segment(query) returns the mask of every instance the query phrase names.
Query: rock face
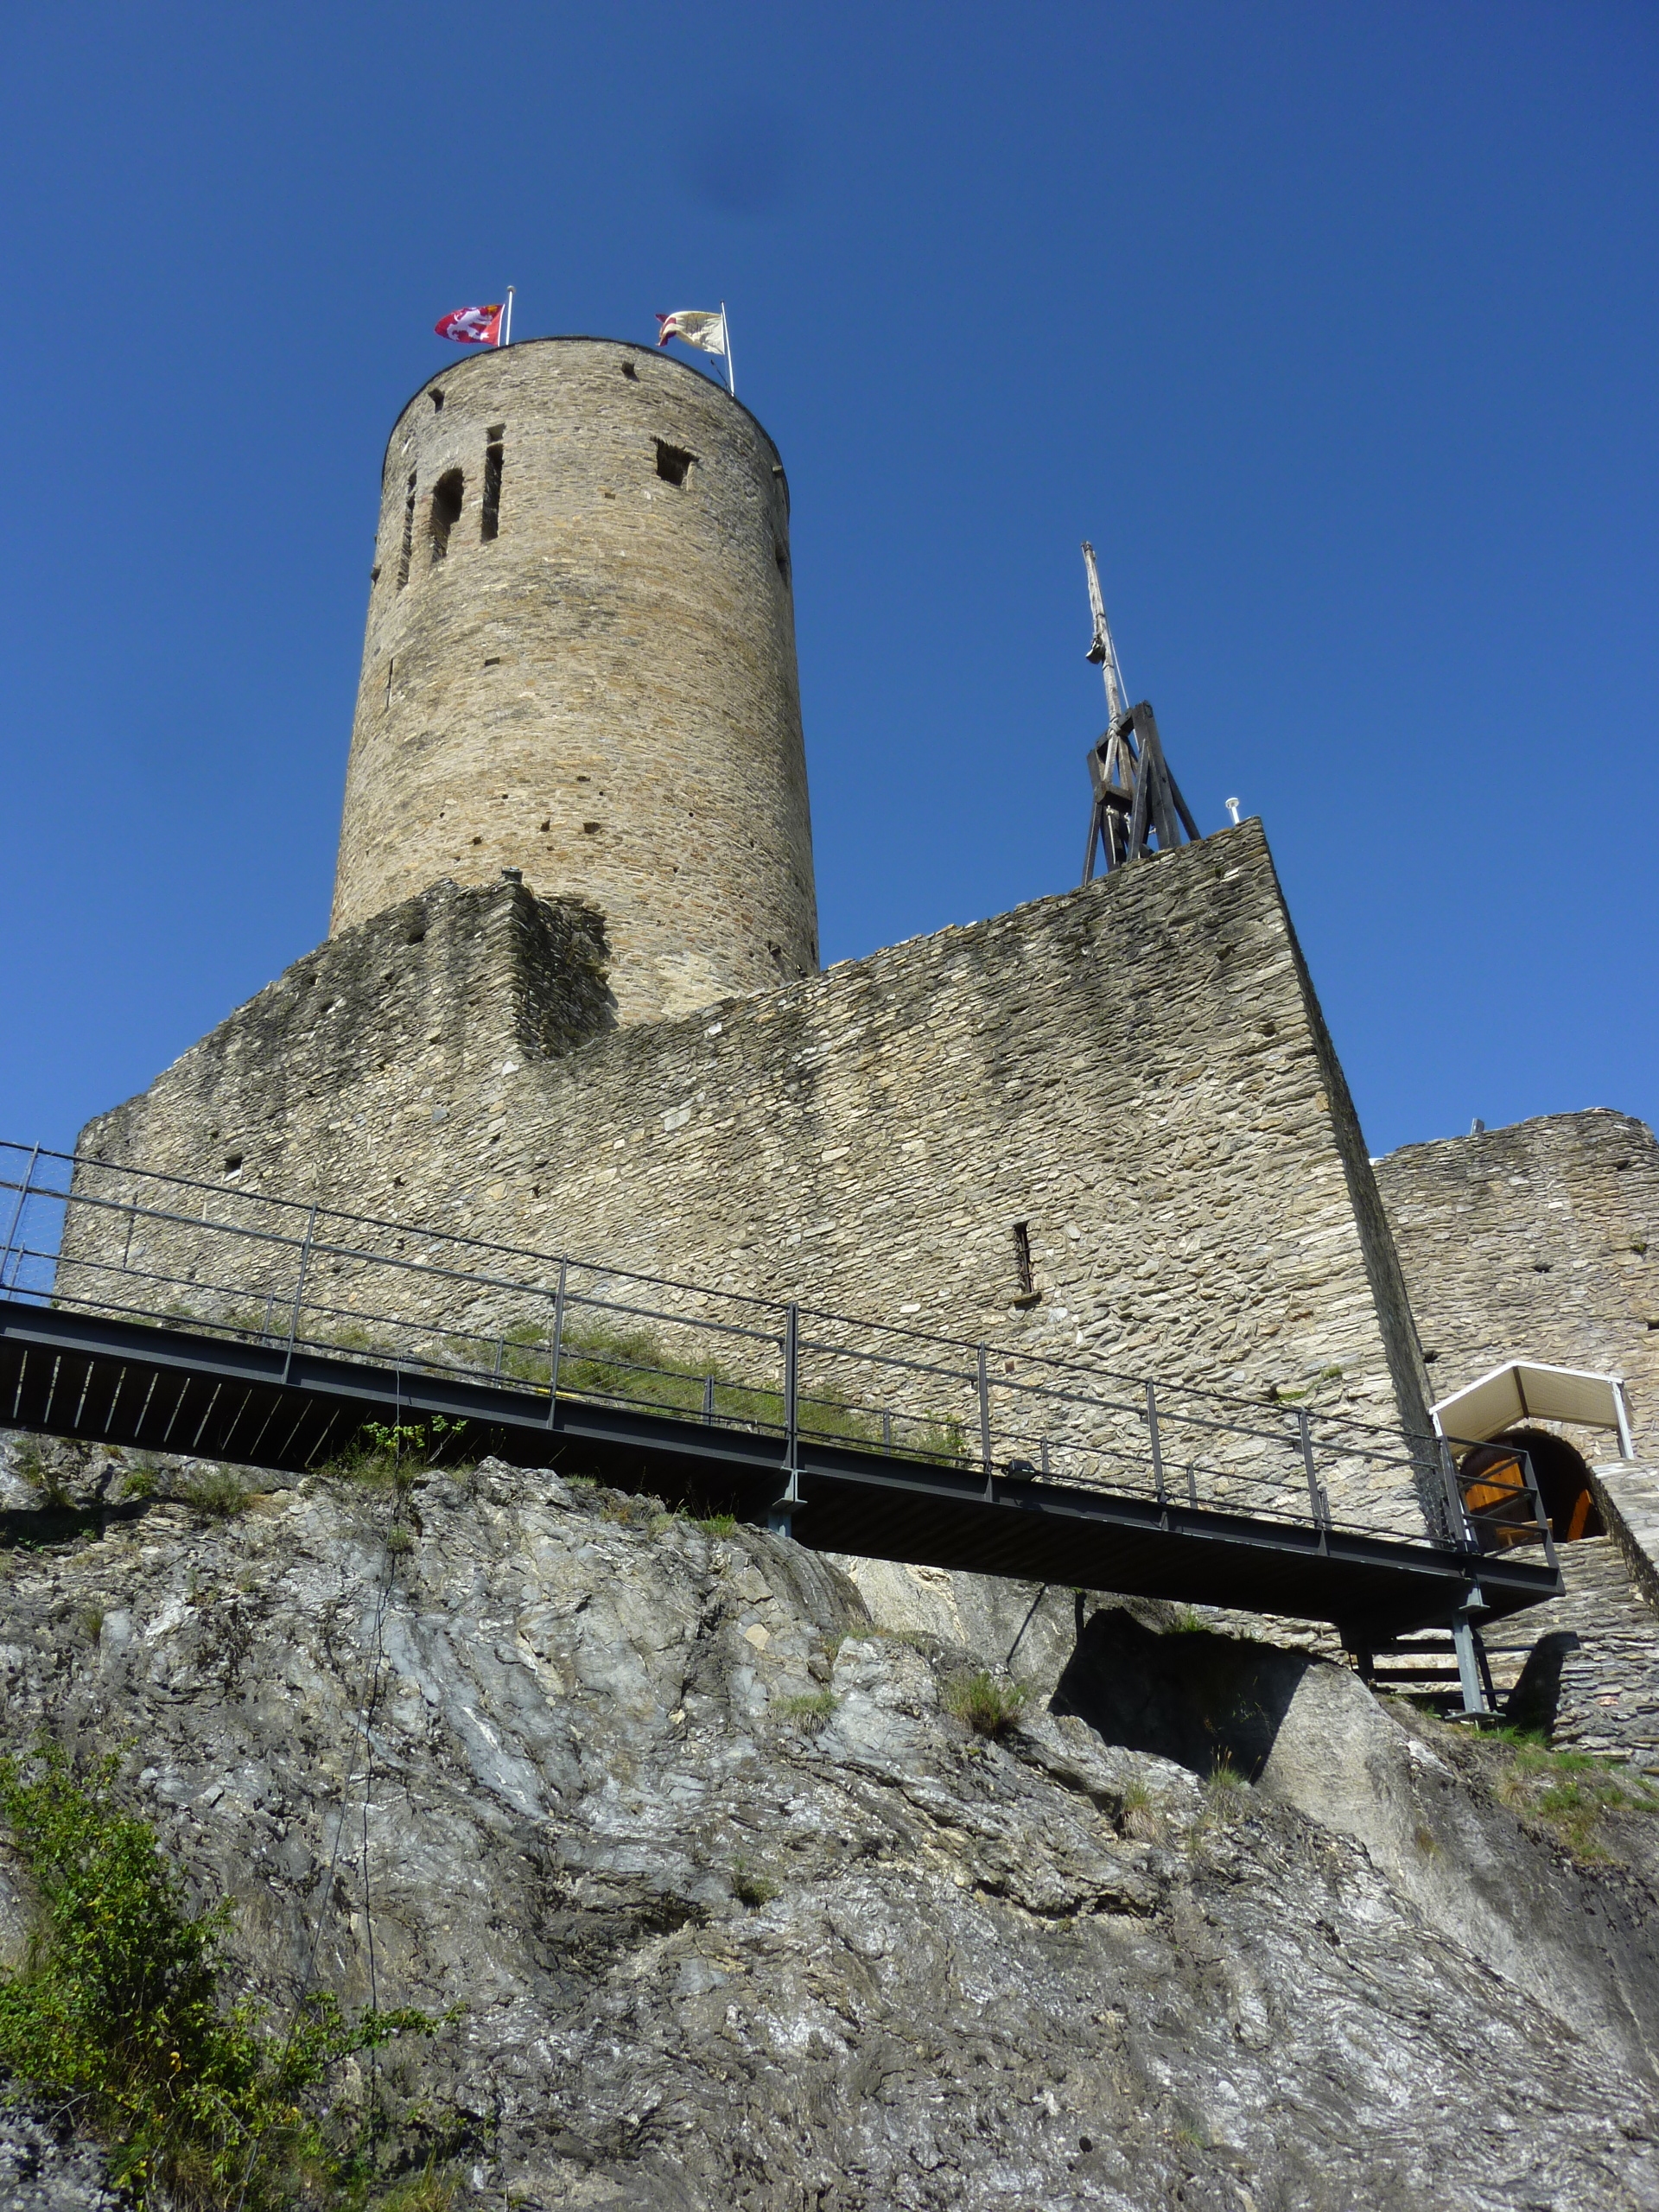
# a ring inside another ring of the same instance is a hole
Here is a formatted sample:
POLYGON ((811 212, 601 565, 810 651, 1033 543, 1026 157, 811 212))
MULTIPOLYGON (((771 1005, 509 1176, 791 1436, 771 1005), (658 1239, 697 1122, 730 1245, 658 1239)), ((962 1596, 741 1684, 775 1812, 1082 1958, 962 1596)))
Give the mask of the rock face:
MULTIPOLYGON (((762 1531, 709 1529, 591 1485, 487 1463, 467 1478, 427 1478, 401 1510, 391 1492, 321 1478, 235 1503, 191 1471, 90 1470, 98 1514, 14 1521, 1 1631, 10 1743, 45 1730, 80 1753, 124 1747, 130 1793, 201 1891, 237 1899, 237 1963, 279 2010, 310 1983, 362 2000, 467 2009, 418 2062, 470 2121, 469 2185, 496 2202, 684 2212, 1187 2207, 1649 2206, 1658 2201, 1659 1919, 1644 1863, 1580 1866, 1497 1802, 1451 1732, 1395 1719, 1349 1675, 1305 1653, 1174 1630, 1152 1615, 998 1585, 914 1596, 981 1645, 880 1624, 897 1571, 860 1579, 762 1531), (978 1733, 952 1712, 963 1678, 1009 1654, 1027 1696, 1000 1735, 978 1733)), ((11 1888, 0 1917, 15 1953, 26 1902, 11 1888)))
POLYGON ((118 2212, 124 2200, 110 2188, 101 2157, 92 2147, 71 2137, 57 2114, 24 2104, 0 2102, 0 2212, 118 2212))

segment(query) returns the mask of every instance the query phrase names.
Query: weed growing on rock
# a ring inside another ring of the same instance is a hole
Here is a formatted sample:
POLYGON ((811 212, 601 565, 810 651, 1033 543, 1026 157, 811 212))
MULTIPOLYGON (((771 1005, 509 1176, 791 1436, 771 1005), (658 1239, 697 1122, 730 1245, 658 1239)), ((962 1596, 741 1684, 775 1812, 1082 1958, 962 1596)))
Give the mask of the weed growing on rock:
POLYGON ((1027 1697, 1024 1687, 982 1669, 954 1683, 946 1694, 947 1708, 980 1735, 999 1739, 1017 1726, 1027 1697))
POLYGON ((159 1471, 154 1460, 146 1454, 141 1454, 127 1462, 123 1473, 122 1496, 126 1500, 140 1502, 154 1497, 157 1488, 159 1471))
POLYGON ((1508 1728, 1491 1732, 1484 1740, 1509 1755, 1495 1785, 1497 1797, 1516 1812, 1545 1826, 1578 1858, 1594 1861, 1610 1858, 1603 1833, 1608 1818, 1618 1815, 1659 1815, 1659 1791, 1624 1767, 1581 1752, 1553 1751, 1541 1736, 1508 1728))
POLYGON ((348 2021, 332 1996, 314 1997, 285 2038, 250 2000, 223 2008, 219 1987, 228 1901, 198 1916, 190 1911, 181 1877, 162 1859, 149 1827, 114 1803, 115 1759, 104 1760, 81 1782, 60 1748, 44 1745, 32 1761, 0 1758, 0 1808, 39 1902, 37 1923, 24 1967, 0 1981, 0 2066, 54 2101, 109 2146, 113 2178, 140 2205, 157 2196, 182 2212, 237 2205, 251 2211, 291 2201, 303 2176, 315 2196, 361 2195, 370 2177, 360 2143, 339 2134, 342 2118, 319 2096, 346 2058, 405 2034, 432 2035, 440 2024, 416 2011, 365 2011, 348 2021))
POLYGON ((212 1468, 195 1475, 187 1484, 182 1493, 185 1502, 195 1510, 211 1517, 227 1519, 239 1515, 248 1505, 248 1494, 238 1479, 226 1468, 212 1468))
POLYGON ((461 2191, 461 2177, 452 2170, 429 2163, 426 2167, 397 2183, 378 2199, 375 2212, 449 2212, 461 2191))
POLYGON ((1240 1805, 1249 1787, 1247 1778, 1224 1752, 1217 1760, 1205 1779, 1205 1788, 1208 1807, 1212 1812, 1224 1815, 1240 1805))
POLYGON ((789 1695, 776 1701, 776 1708, 782 1716, 810 1726, 821 1726, 835 1713, 837 1700, 832 1690, 823 1689, 815 1693, 789 1695))
POLYGON ((1159 1831, 1159 1823, 1151 1790, 1144 1782, 1135 1781, 1124 1789, 1121 1802, 1120 1819, 1122 1834, 1144 1840, 1155 1837, 1159 1831))
POLYGON ((416 1535, 406 1522, 395 1522, 387 1529, 384 1544, 388 1554, 396 1556, 405 1555, 414 1551, 416 1546, 416 1535))
POLYGON ((67 1510, 73 1503, 63 1471, 47 1454, 35 1439, 24 1435, 12 1447, 12 1464, 16 1473, 38 1492, 45 1507, 53 1510, 67 1510))
POLYGON ((378 1487, 410 1488, 418 1476, 442 1463, 450 1473, 458 1472, 459 1442, 469 1424, 435 1414, 427 1421, 397 1424, 365 1423, 349 1448, 327 1463, 322 1472, 378 1487))
POLYGON ((747 1859, 741 1857, 734 1861, 732 1871, 733 1895, 749 1910, 758 1910, 772 1901, 780 1892, 779 1885, 765 1878, 747 1859))

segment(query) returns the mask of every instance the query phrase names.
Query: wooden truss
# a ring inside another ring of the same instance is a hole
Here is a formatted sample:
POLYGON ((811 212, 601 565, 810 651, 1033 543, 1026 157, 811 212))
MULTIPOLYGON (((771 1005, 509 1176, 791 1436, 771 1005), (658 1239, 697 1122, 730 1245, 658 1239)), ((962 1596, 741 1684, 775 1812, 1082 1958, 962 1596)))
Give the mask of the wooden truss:
POLYGON ((1103 873, 1154 850, 1169 851, 1184 840, 1198 838, 1197 825, 1166 762, 1151 705, 1144 702, 1121 712, 1087 756, 1094 796, 1082 882, 1093 880, 1098 854, 1103 873))

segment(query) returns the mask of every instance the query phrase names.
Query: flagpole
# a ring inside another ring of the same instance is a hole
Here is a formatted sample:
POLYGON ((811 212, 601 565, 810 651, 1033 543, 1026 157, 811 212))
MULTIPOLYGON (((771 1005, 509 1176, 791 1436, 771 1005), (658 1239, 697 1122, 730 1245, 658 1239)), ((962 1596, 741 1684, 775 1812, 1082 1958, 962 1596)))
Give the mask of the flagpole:
POLYGON ((507 289, 503 332, 499 342, 503 346, 511 344, 511 328, 514 288, 510 284, 507 289))
POLYGON ((726 303, 722 300, 721 310, 722 327, 722 333, 725 341, 730 396, 735 398, 734 365, 726 303))

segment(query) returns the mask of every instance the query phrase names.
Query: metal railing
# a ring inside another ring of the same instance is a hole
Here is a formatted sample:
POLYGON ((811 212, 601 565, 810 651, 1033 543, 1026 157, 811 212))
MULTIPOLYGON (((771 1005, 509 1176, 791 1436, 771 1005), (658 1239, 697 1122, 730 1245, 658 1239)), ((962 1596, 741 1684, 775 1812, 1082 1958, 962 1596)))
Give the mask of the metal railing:
POLYGON ((1146 1498, 1164 1511, 1204 1511, 1482 1552, 1539 1541, 1554 1564, 1548 1523, 1525 1452, 1508 1454, 1514 1475, 1461 1479, 1449 1443, 1297 1405, 1131 1375, 988 1342, 980 1344, 268 1194, 60 1152, 0 1142, 0 1298, 253 1342, 283 1352, 284 1377, 302 1352, 484 1381, 541 1402, 551 1428, 561 1399, 582 1398, 776 1439, 786 1472, 808 1443, 963 1470, 991 1483, 1066 1484, 1146 1498))

